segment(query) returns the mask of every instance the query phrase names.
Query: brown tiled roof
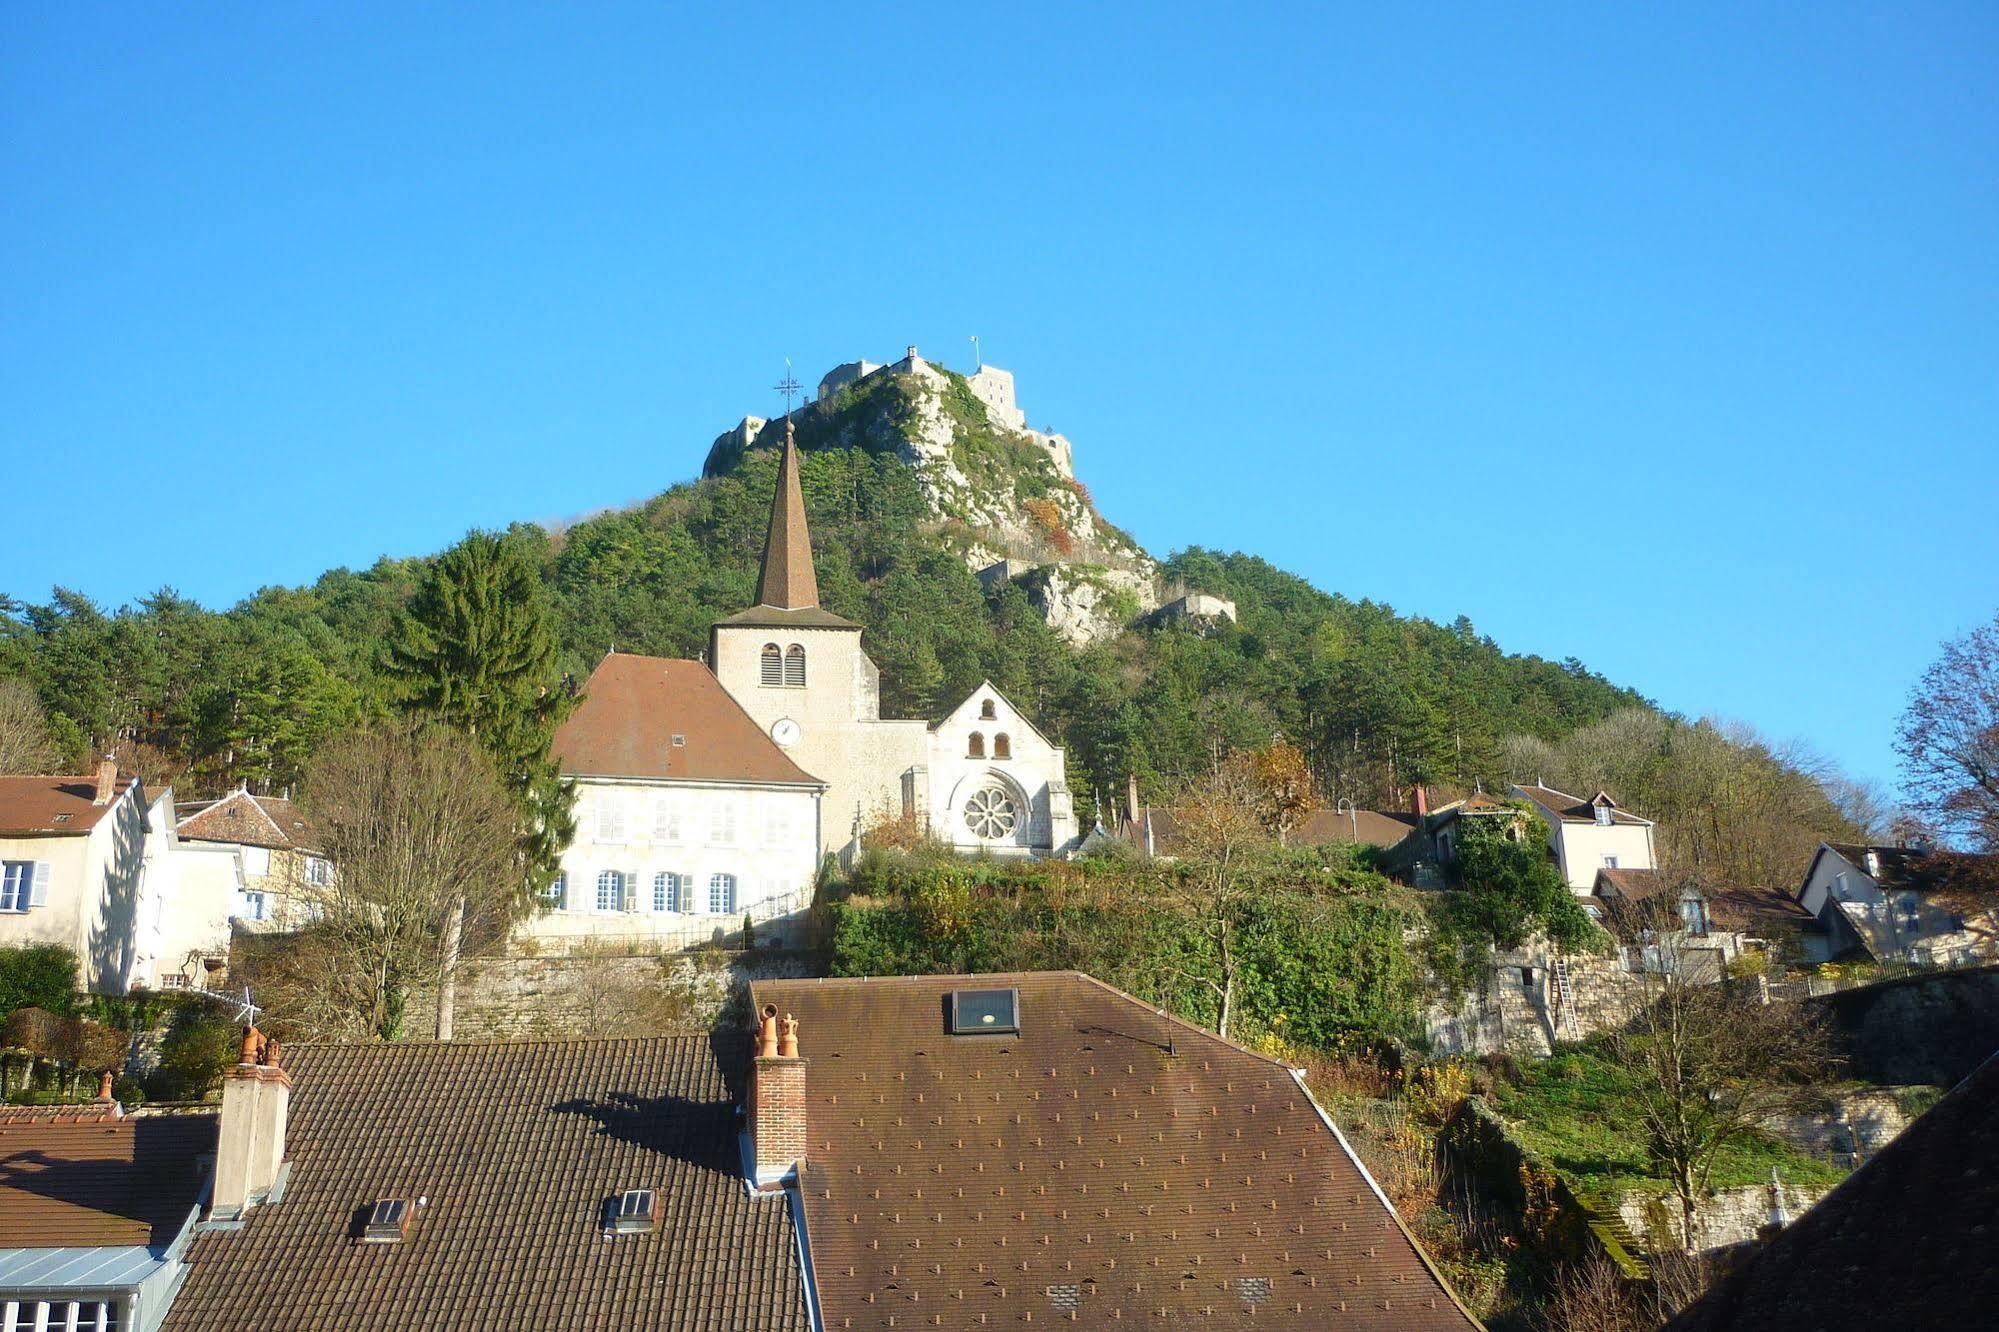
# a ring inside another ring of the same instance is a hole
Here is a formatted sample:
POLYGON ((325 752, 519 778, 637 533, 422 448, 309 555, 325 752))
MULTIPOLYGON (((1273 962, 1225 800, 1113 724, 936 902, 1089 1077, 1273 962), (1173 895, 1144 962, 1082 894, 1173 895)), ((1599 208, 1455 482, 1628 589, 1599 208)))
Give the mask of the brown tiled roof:
POLYGON ((164 1325, 168 1332, 367 1332, 410 1329, 800 1329, 808 1326, 789 1215, 781 1198, 750 1196, 743 1179, 728 1070, 742 1067, 748 1050, 737 1040, 703 1036, 591 1041, 293 1047, 286 1056, 293 1083, 287 1150, 291 1174, 282 1200, 254 1208, 241 1231, 199 1234, 189 1253, 191 1272, 164 1325), (399 1244, 363 1244, 351 1238, 362 1210, 380 1198, 428 1198, 399 1244), (605 1202, 630 1187, 654 1189, 661 1210, 657 1233, 604 1238, 605 1202))
POLYGON ((591 675, 582 703, 555 735, 551 749, 569 775, 696 781, 820 785, 819 780, 800 769, 745 711, 703 664, 690 661, 614 653, 607 655, 591 675))
POLYGON ((286 798, 256 796, 240 790, 198 808, 177 822, 176 835, 185 840, 248 845, 280 850, 317 851, 318 838, 297 806, 286 798))
POLYGON ((216 1121, 213 1115, 145 1116, 78 1121, 0 1122, 0 1248, 102 1247, 167 1244, 182 1228, 205 1188, 207 1175, 202 1158, 214 1151, 216 1121))
POLYGON ((807 1080, 807 1154, 799 1182, 823 1323, 829 1329, 895 1327, 1056 1325, 1394 1329, 1476 1328, 1288 1070, 1077 973, 765 982, 753 986, 754 1001, 796 1015, 807 1080), (947 1036, 944 1009, 954 988, 1019 988, 1019 1036, 947 1036))
MULTIPOLYGON (((1586 800, 1540 785, 1519 784, 1514 788, 1524 797, 1554 812, 1565 822, 1595 823, 1595 799, 1586 800)), ((1642 825, 1650 822, 1616 807, 1612 801, 1612 821, 1617 824, 1642 825)), ((1610 799, 1600 791, 1599 796, 1610 799)))
POLYGON ((1994 1261, 1995 1239, 1999 1239, 1999 1058, 1989 1060, 1927 1113, 1667 1326, 1670 1332, 1809 1332, 1838 1328, 1990 1328, 1999 1302, 1999 1262, 1994 1261))
POLYGON ((1706 895, 1710 919, 1718 928, 1768 937, 1781 933, 1815 929, 1818 922, 1788 893, 1779 889, 1755 887, 1732 887, 1707 890, 1706 895))
MULTIPOLYGON (((1987 857, 1965 855, 1934 857, 1927 851, 1916 847, 1825 843, 1824 848, 1840 856, 1861 872, 1869 874, 1884 889, 1931 891, 1950 886, 1950 868, 1946 862, 1953 860, 1964 862, 1990 861, 1987 857), (1869 870, 1867 857, 1874 855, 1877 869, 1869 870)), ((1809 882, 1811 872, 1809 868, 1804 882, 1809 882)))
POLYGON ((790 418, 786 417, 786 430, 757 592, 758 605, 794 610, 818 606, 815 572, 800 482, 800 466, 790 418))
POLYGON ((42 776, 0 775, 0 836, 63 836, 87 834, 122 799, 136 778, 120 778, 116 785, 116 797, 102 805, 94 804, 95 777, 62 775, 42 776))
MULTIPOLYGON (((1416 815, 1361 810, 1356 819, 1345 813, 1317 810, 1305 816, 1289 835, 1290 844, 1296 846, 1355 844, 1354 831, 1358 822, 1359 844, 1388 848, 1398 844, 1415 829, 1416 815)), ((1176 856, 1184 850, 1178 811, 1165 807, 1154 807, 1144 812, 1151 817, 1155 854, 1176 856)), ((1143 841, 1143 827, 1135 835, 1143 841)))
POLYGON ((859 631, 863 626, 817 606, 794 609, 785 609, 759 605, 723 618, 715 623, 722 626, 817 629, 843 629, 859 631))
POLYGON ((1660 871, 1651 869, 1602 868, 1597 871, 1597 888, 1607 884, 1615 889, 1616 895, 1634 902, 1647 900, 1667 886, 1667 880, 1660 871))

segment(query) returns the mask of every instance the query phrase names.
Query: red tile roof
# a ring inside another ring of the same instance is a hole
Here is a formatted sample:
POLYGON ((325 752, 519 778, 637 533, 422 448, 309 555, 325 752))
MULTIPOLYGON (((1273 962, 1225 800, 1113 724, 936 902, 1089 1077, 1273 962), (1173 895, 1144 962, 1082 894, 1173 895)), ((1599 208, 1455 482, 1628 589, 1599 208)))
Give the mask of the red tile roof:
POLYGON ((753 1008, 770 1002, 798 1018, 799 1049, 806 1059, 807 1157, 798 1179, 822 1316, 826 1328, 1015 1325, 1033 1320, 1091 1325, 1404 1329, 1476 1328, 1360 1167, 1284 1065, 1235 1047, 1079 973, 763 982, 753 986, 753 1008), (953 989, 1018 987, 1019 1036, 947 1036, 944 1013, 953 989))
POLYGON ((211 1114, 26 1122, 0 1120, 0 1248, 36 1248, 165 1245, 178 1233, 202 1194, 208 1178, 201 1159, 214 1151, 216 1120, 211 1114))
POLYGON ((731 1082, 748 1060, 742 1040, 703 1035, 622 1040, 295 1046, 285 1056, 293 1086, 286 1146, 290 1172, 283 1199, 252 1209, 240 1231, 198 1234, 189 1252, 190 1273, 164 1323, 164 1332, 465 1332, 508 1329, 806 1332, 807 1318, 793 1229, 782 1197, 751 1197, 742 1176, 731 1082), (365 1207, 386 1198, 424 1199, 399 1244, 361 1244, 352 1236, 365 1207), (656 1233, 605 1238, 605 1202, 634 1187, 654 1190, 660 1210, 656 1233))
POLYGON ((816 786, 824 784, 798 767, 742 708, 703 664, 690 661, 614 653, 606 655, 589 679, 581 705, 557 732, 551 749, 568 774, 582 776, 816 786))
POLYGON ((280 850, 317 851, 318 838, 295 803, 283 798, 255 796, 241 790, 198 808, 178 821, 175 832, 184 840, 250 845, 280 850))
MULTIPOLYGON (((1514 788, 1525 798, 1553 812, 1564 822, 1591 823, 1596 821, 1595 806, 1596 797, 1586 800, 1544 786, 1521 784, 1514 788)), ((1613 823, 1621 825, 1646 825, 1649 821, 1628 813, 1615 805, 1604 792, 1597 795, 1612 806, 1611 817, 1613 823)))
POLYGON ((121 777, 116 784, 116 798, 101 805, 94 804, 96 777, 63 775, 43 776, 0 775, 0 836, 70 836, 88 833, 121 800, 138 779, 121 777))

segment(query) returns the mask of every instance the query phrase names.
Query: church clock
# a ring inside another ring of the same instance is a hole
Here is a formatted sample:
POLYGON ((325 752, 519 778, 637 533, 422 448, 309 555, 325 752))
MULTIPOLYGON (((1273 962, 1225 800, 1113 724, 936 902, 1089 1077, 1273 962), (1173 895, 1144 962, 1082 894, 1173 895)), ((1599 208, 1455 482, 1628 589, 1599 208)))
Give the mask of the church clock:
POLYGON ((795 720, 787 717, 776 720, 770 728, 770 736, 779 746, 790 747, 797 743, 801 735, 801 728, 795 720))

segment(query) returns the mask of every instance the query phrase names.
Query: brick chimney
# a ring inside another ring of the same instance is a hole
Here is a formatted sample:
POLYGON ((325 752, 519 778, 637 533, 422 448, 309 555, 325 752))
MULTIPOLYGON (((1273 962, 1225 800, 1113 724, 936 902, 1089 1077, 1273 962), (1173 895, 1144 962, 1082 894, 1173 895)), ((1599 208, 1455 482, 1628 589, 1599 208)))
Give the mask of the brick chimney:
POLYGON ((1426 818, 1429 813, 1426 788, 1419 782, 1412 787, 1412 811, 1419 819, 1426 818))
POLYGON ((269 1196, 283 1163, 291 1081, 280 1065, 280 1046, 249 1025, 244 1027, 239 1062, 225 1070, 210 1215, 217 1219, 236 1219, 269 1196))
POLYGON ((780 1023, 775 1005, 767 1004, 761 1012, 751 1085, 749 1113, 755 1188, 774 1191, 803 1162, 806 1150, 806 1060, 799 1056, 795 1019, 787 1014, 780 1023))
POLYGON ((93 804, 99 806, 108 804, 115 797, 118 774, 117 766, 112 756, 106 755, 99 760, 96 771, 93 804))

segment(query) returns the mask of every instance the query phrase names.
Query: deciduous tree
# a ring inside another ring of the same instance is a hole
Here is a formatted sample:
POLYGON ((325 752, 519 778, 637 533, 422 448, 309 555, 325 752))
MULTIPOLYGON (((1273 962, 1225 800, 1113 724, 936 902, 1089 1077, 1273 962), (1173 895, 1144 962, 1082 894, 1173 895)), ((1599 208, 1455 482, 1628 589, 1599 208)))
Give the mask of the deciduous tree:
POLYGON ((53 772, 58 764, 60 756, 41 705, 32 688, 22 679, 0 679, 0 774, 30 774, 53 772))
POLYGON ((1999 853, 1999 614, 1990 622, 1944 644, 1941 653, 1917 684, 1901 720, 1897 740, 1906 790, 1918 808, 1941 832, 1976 849, 1999 853))

